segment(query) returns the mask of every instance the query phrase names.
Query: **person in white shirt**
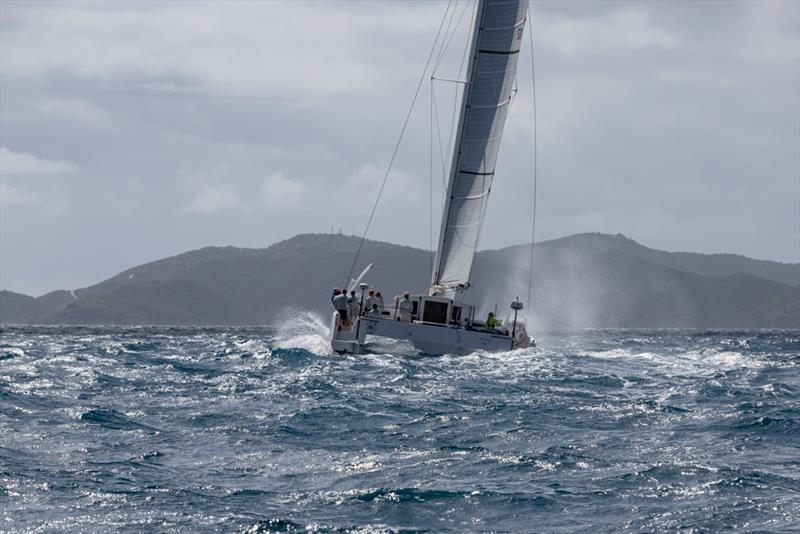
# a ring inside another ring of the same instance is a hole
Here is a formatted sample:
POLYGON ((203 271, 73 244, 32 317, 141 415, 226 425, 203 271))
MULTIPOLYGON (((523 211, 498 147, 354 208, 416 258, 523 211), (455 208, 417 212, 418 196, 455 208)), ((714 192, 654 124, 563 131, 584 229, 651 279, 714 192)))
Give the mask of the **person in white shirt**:
POLYGON ((340 291, 334 295, 333 300, 333 304, 335 308, 339 313, 340 317, 340 321, 342 325, 347 326, 349 325, 348 319, 347 298, 345 291, 340 291))
POLYGON ((405 292, 402 298, 399 303, 399 320, 403 322, 411 322, 411 316, 413 308, 413 304, 409 297, 409 293, 405 292))
POLYGON ((369 289, 368 296, 364 303, 364 308, 368 311, 372 309, 373 304, 379 304, 380 301, 376 298, 374 289, 369 289))
POLYGON ((348 318, 352 324, 360 314, 361 311, 359 302, 356 298, 356 294, 354 290, 350 292, 350 295, 347 300, 348 318))

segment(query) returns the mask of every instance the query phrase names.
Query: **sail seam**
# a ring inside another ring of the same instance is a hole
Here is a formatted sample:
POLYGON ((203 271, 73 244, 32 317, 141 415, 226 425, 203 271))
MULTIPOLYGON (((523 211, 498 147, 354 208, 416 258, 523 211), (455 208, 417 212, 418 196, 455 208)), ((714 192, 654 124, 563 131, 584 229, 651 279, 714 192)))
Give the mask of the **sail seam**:
POLYGON ((510 103, 512 99, 510 96, 508 99, 502 102, 497 105, 467 105, 465 109, 496 109, 506 105, 510 103))
POLYGON ((490 191, 486 191, 486 192, 476 195, 464 196, 452 196, 451 198, 454 200, 475 200, 480 199, 488 195, 490 191))
POLYGON ((481 49, 477 51, 480 53, 488 54, 503 55, 509 55, 518 54, 520 50, 503 51, 493 50, 481 49))

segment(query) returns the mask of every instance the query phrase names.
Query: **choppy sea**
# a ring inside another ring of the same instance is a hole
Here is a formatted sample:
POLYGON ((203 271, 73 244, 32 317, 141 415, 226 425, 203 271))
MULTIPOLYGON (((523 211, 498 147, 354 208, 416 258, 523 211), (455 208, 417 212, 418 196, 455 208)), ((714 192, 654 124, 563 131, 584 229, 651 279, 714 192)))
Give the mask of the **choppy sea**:
POLYGON ((310 314, 299 314, 281 328, 246 329, 47 327, 4 327, 0 332, 0 531, 21 532, 77 531, 84 532, 518 532, 719 531, 797 532, 800 528, 800 332, 601 331, 539 334, 539 348, 504 353, 438 357, 418 355, 402 344, 372 345, 370 355, 336 356, 327 351, 325 324, 310 314))

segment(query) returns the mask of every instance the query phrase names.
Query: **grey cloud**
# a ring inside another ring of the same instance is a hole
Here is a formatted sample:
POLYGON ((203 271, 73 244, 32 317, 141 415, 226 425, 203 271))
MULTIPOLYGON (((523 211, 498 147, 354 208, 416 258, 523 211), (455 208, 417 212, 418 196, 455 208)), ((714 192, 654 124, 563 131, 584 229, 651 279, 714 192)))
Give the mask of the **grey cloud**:
MULTIPOLYGON (((85 285, 139 263, 204 245, 264 246, 296 233, 342 227, 346 233, 362 231, 445 4, 441 2, 251 2, 187 4, 176 2, 120 3, 2 3, 0 29, 0 136, 6 150, 75 165, 67 180, 41 187, 63 202, 42 218, 44 203, 6 202, 0 214, 0 287, 38 294, 50 289, 85 285), (291 196, 291 209, 279 209, 264 198, 268 188, 291 196)), ((800 260, 800 101, 800 5, 795 2, 591 2, 533 2, 539 125, 539 239, 583 231, 622 232, 652 247, 710 252, 727 251, 786 261, 800 260)), ((527 56, 520 62, 519 90, 506 133, 481 246, 493 248, 529 240, 530 156, 530 69, 527 56)), ((421 96, 370 237, 419 246, 429 246, 429 104, 427 90, 421 96)), ((454 39, 439 72, 444 77, 457 75, 462 44, 454 39)), ((447 84, 436 85, 441 114, 452 108, 447 84)), ((434 178, 434 212, 440 206, 441 169, 437 160, 434 178)), ((4 178, 4 195, 24 196, 21 183, 4 178)))

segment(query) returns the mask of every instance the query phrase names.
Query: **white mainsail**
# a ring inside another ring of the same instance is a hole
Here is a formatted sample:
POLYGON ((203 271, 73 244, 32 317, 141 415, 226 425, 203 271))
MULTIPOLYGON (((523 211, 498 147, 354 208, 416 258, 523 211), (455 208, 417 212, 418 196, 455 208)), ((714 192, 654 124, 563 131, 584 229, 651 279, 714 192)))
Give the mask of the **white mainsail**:
POLYGON ((527 12, 528 0, 479 0, 467 77, 451 166, 438 248, 432 274, 431 294, 453 295, 457 291, 467 287, 492 182, 503 129, 516 75, 517 63, 527 12))

